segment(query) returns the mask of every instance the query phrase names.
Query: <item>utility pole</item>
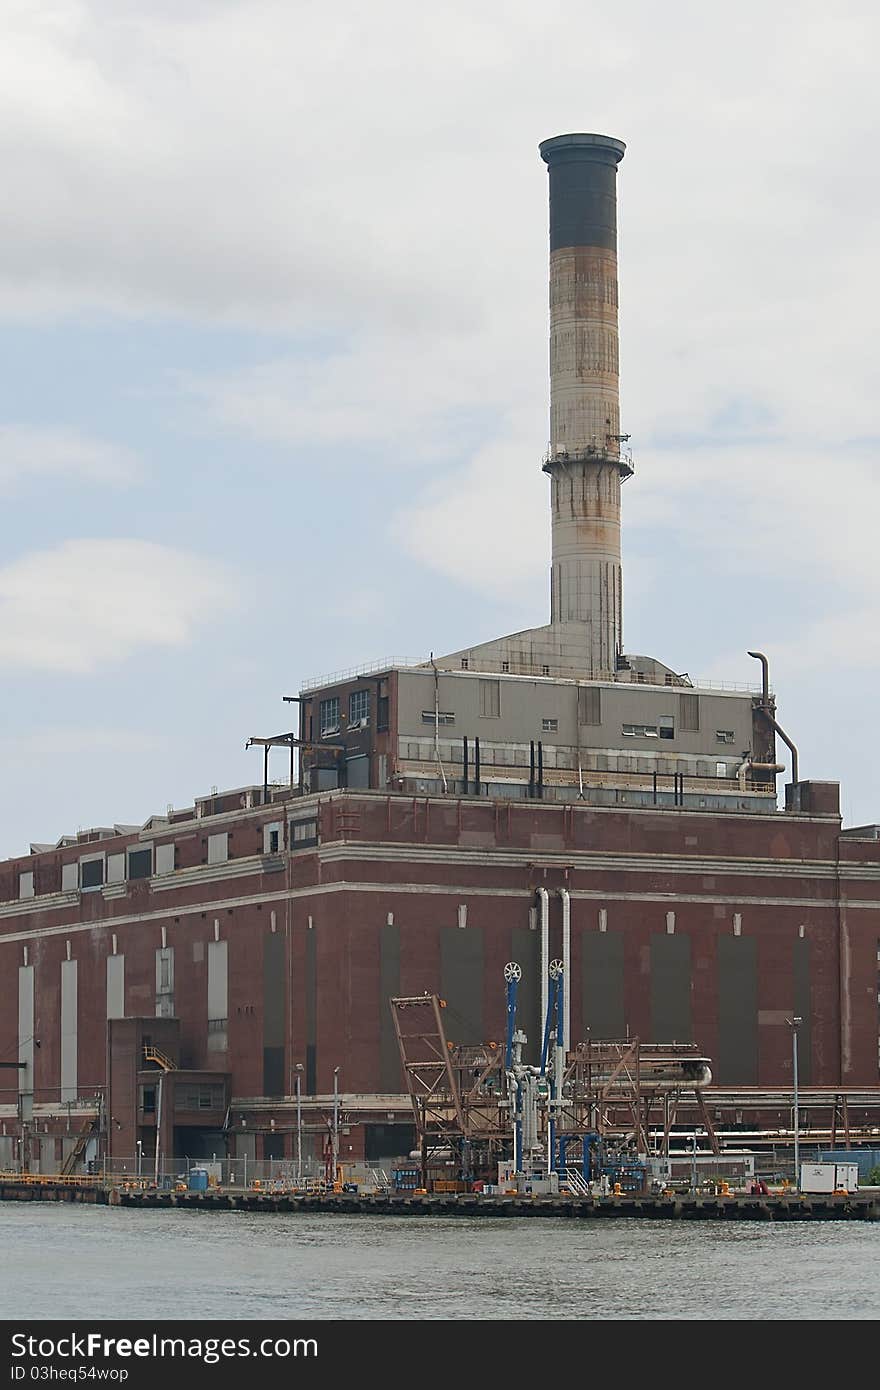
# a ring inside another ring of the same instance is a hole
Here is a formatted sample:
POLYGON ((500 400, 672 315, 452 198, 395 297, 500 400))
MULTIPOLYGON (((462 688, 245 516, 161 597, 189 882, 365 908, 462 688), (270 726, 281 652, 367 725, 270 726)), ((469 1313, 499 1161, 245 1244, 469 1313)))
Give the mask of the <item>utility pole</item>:
POLYGON ((332 1141, 332 1181, 335 1186, 338 1173, 338 1156, 339 1152, 338 1133, 339 1100, 338 1083, 338 1076, 341 1068, 338 1066, 334 1069, 333 1114, 332 1141))
POLYGON ((796 1191, 800 1191, 799 1129, 798 1060, 798 1030, 803 1021, 800 1016, 793 1016, 788 1022, 792 1030, 793 1066, 793 1100, 794 1112, 793 1117, 794 1139, 794 1185, 796 1191))
POLYGON ((297 1063, 295 1080, 296 1094, 297 1134, 297 1182, 300 1186, 302 1182, 302 1122, 301 1099, 301 1077, 303 1070, 303 1063, 297 1063))

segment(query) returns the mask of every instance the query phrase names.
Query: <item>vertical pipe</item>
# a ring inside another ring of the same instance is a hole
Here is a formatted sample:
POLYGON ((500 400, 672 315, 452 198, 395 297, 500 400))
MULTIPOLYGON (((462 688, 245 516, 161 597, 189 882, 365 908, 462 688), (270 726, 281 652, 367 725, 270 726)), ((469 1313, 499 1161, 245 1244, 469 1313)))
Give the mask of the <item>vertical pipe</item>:
POLYGON ((541 989, 538 1025, 540 1035, 547 1009, 548 995, 549 941, 549 898, 547 890, 540 886, 536 891, 539 900, 540 922, 540 973, 541 989))
POLYGON ((517 990, 518 980, 513 976, 507 981, 507 1026, 505 1056, 505 1070, 509 1071, 512 1064, 513 1036, 515 1025, 517 990))
POLYGON ((463 738, 463 775, 464 793, 466 796, 469 792, 469 768, 468 745, 468 739, 466 735, 463 738))
POLYGON ((563 972, 563 1009, 564 1023, 563 1046, 567 1055, 571 1045, 570 1013, 571 1007, 571 908, 570 892, 567 888, 560 888, 559 893, 562 904, 562 950, 563 972))
POLYGON ((540 1074, 545 1077, 546 1073, 551 1031, 551 1022, 556 992, 556 982, 552 981, 547 990, 548 1000, 542 1034, 542 1042, 540 1062, 540 1074))
POLYGON ((792 1020, 793 1059, 793 1089, 794 1111, 794 1142, 795 1190, 800 1192, 799 1135, 799 1104, 798 1081, 798 1028, 802 1020, 795 1016, 792 1020))
POLYGON ((161 1132, 162 1118, 163 1084, 164 1072, 160 1072, 158 1080, 158 1087, 156 1121, 156 1136, 154 1162, 154 1181, 157 1188, 159 1183, 161 1132))
POLYGON ((480 788, 481 775, 480 754, 480 741, 478 736, 474 741, 475 750, 474 757, 475 783, 475 793, 478 797, 481 793, 480 788))
POLYGON ((658 772, 654 771, 653 776, 653 802, 656 806, 658 800, 657 779, 657 773, 658 772))
POLYGON ((543 742, 539 740, 537 745, 538 753, 537 791, 538 798, 543 799, 544 782, 543 775, 543 742))
MULTIPOLYGON (((565 968, 557 981, 557 1020, 554 1093, 557 1122, 561 1114, 565 1057, 565 1034, 567 1017, 565 1007, 565 992, 567 980, 565 968)), ((556 1162, 554 1143, 551 1147, 554 1165, 561 1169, 564 1165, 562 1161, 556 1162)), ((564 1142, 560 1139, 560 1150, 564 1150, 564 1142)), ((554 1127, 554 1134, 558 1126, 558 1122, 554 1127)))
POLYGON ((529 797, 533 798, 535 794, 535 743, 532 739, 530 742, 530 766, 529 789, 529 797))

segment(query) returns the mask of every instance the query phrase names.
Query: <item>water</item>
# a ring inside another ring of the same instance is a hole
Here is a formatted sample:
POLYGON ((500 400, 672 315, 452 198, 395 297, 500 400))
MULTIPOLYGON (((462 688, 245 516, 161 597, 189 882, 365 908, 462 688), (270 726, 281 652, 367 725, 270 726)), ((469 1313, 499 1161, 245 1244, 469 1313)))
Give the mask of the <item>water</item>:
POLYGON ((192 1212, 174 1209, 145 1212, 121 1207, 0 1203, 0 1239, 4 1253, 0 1283, 4 1319, 43 1319, 409 1319, 876 1319, 880 1314, 880 1223, 659 1223, 648 1220, 474 1219, 192 1212))

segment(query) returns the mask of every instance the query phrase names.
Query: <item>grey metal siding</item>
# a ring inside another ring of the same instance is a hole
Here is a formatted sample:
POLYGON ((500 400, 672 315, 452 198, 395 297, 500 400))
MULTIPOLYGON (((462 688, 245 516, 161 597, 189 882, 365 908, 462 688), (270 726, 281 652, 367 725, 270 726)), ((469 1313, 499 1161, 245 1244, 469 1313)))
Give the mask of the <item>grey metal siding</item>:
POLYGON ((807 939, 798 937, 795 942, 794 955, 794 1013, 802 1019, 798 1029, 798 1063, 799 1085, 811 1085, 812 1068, 811 1023, 811 989, 810 944, 807 939))
POLYGON ((107 956, 106 971, 106 1015, 108 1020, 121 1018, 125 1017, 124 991, 125 956, 121 954, 107 956))
POLYGON ((34 966, 29 965, 19 967, 18 1055, 18 1061, 27 1064, 18 1070, 18 1092, 32 1093, 34 1088, 33 1070, 34 1056, 34 966))
POLYGON ((718 1042, 717 1055, 713 1062, 714 1080, 723 1085, 756 1085, 758 1080, 758 1046, 757 943, 754 937, 725 936, 718 939, 717 969, 718 973, 718 1042))
MULTIPOLYGON (((624 1038, 626 1031, 624 996, 624 938, 621 932, 585 932, 581 937, 582 967, 582 1037, 593 1041, 624 1038)), ((576 1035, 572 1028, 573 1041, 576 1035)))
POLYGON ((651 937, 651 1042, 692 1042, 691 997, 691 954, 689 937, 682 935, 657 934, 651 937))
POLYGON ((317 997, 316 929, 310 926, 306 933, 304 990, 305 994, 305 1035, 306 1051, 305 1074, 305 1089, 307 1094, 316 1095, 317 1083, 316 1029, 317 997))
POLYGON ((399 1050, 389 1000, 400 994, 400 928, 392 924, 381 927, 380 944, 380 1001, 380 1075, 379 1090, 388 1093, 398 1093, 404 1089, 399 1050))
POLYGON ((263 985, 264 1022, 263 1027, 263 1094, 268 1096, 287 1094, 284 1070, 285 988, 285 938, 279 934, 270 932, 264 936, 263 969, 264 974, 263 985))
POLYGON ((77 960, 64 960, 61 964, 61 1102, 76 1101, 78 1094, 77 1082, 78 1040, 77 1024, 78 1020, 77 960))
POLYGON ((447 1005, 444 1023, 449 1039, 457 1043, 472 1044, 484 1041, 482 1000, 483 988, 483 934, 480 928, 470 927, 466 928, 450 927, 441 930, 441 993, 447 1005))

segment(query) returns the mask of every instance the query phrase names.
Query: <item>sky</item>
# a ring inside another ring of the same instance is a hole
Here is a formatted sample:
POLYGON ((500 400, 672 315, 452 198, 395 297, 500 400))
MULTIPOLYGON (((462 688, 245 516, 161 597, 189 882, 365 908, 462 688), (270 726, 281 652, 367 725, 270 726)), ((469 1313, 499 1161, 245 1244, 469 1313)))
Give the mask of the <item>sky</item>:
MULTIPOLYGON (((244 742, 292 728, 290 695, 308 678, 391 656, 416 660, 548 621, 549 510, 541 457, 548 443, 547 180, 538 142, 571 130, 605 133, 627 142, 619 177, 622 429, 630 434, 636 473, 623 489, 624 645, 698 678, 756 683, 761 674, 748 649, 767 653, 780 722, 798 745, 802 777, 839 780, 845 824, 880 821, 878 555, 880 533, 878 85, 875 76, 880 14, 872 3, 603 3, 569 0, 354 4, 347 0, 0 0, 0 859, 92 826, 141 822, 212 791, 262 782, 262 751, 244 742)), ((276 751, 269 777, 286 778, 286 752, 276 751)))

